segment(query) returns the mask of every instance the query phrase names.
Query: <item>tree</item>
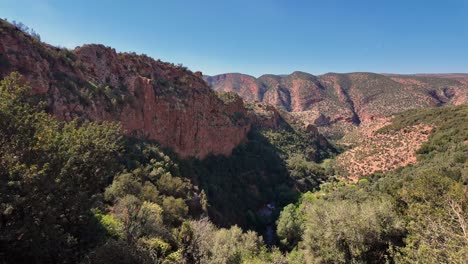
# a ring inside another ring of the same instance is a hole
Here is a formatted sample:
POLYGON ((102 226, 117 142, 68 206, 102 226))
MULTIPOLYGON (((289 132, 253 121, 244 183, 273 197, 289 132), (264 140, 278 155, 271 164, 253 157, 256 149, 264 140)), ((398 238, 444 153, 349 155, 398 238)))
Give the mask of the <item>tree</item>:
POLYGON ((388 248, 392 243, 394 238, 401 237, 403 230, 402 222, 390 201, 383 199, 377 199, 356 203, 345 200, 329 201, 319 199, 304 207, 305 213, 304 218, 306 219, 303 246, 306 260, 311 263, 344 263, 367 262, 371 261, 375 263, 380 263, 385 260, 385 255, 388 254, 388 248))
POLYGON ((164 222, 170 225, 177 225, 183 222, 183 220, 187 217, 188 211, 188 207, 183 199, 179 198, 175 198, 171 196, 170 196, 163 198, 162 206, 164 210, 163 213, 164 218, 164 222))
POLYGON ((149 264, 158 263, 150 256, 148 252, 134 245, 126 243, 122 241, 109 240, 109 241, 95 249, 90 254, 86 256, 83 262, 85 264, 126 264, 130 263, 149 264))
POLYGON ((212 247, 214 243, 214 235, 216 231, 216 227, 206 218, 201 219, 196 221, 191 221, 189 222, 192 233, 192 238, 188 247, 187 255, 190 255, 186 258, 196 264, 201 263, 208 263, 212 255, 212 247))
POLYGON ((30 28, 21 22, 12 21, 12 24, 15 26, 24 33, 28 34, 29 35, 40 42, 41 38, 40 36, 34 29, 30 28))
POLYGON ((212 256, 209 262, 214 264, 229 263, 242 263, 243 257, 251 256, 259 253, 260 246, 264 243, 256 234, 251 232, 243 233, 241 228, 234 226, 229 229, 221 229, 216 232, 214 236, 214 243, 212 246, 212 256))
POLYGON ((140 238, 145 236, 147 237, 160 235, 164 234, 160 231, 165 230, 163 225, 162 210, 159 205, 146 201, 142 202, 136 197, 132 195, 128 195, 120 199, 119 199, 113 209, 115 215, 123 225, 126 241, 133 242, 140 238))
POLYGON ((286 248, 291 249, 295 247, 302 237, 303 231, 303 221, 297 211, 296 207, 292 204, 284 207, 277 222, 277 234, 281 241, 281 242, 286 248))
POLYGON ((306 160, 305 156, 298 154, 294 154, 289 157, 287 161, 287 167, 290 174, 296 181, 298 185, 303 191, 317 189, 320 182, 326 180, 326 173, 324 168, 314 162, 306 160))
POLYGON ((0 240, 6 255, 13 259, 17 256, 19 262, 33 260, 47 262, 74 260, 84 250, 93 245, 92 223, 90 210, 99 199, 99 194, 118 168, 117 157, 121 148, 120 130, 118 126, 106 123, 99 125, 87 122, 81 123, 74 121, 67 123, 60 122, 42 111, 44 105, 30 95, 30 89, 17 73, 13 73, 0 83, 0 156, 0 240))
POLYGON ((140 179, 132 173, 122 173, 124 174, 117 175, 114 179, 111 185, 107 188, 105 192, 105 196, 106 200, 111 201, 117 200, 117 199, 125 197, 127 195, 131 195, 138 196, 142 191, 143 187, 140 179))
POLYGON ((189 222, 192 238, 188 247, 190 254, 189 263, 207 263, 211 264, 220 263, 251 263, 251 260, 261 253, 263 242, 261 238, 254 232, 250 231, 245 233, 239 227, 234 226, 229 229, 218 229, 206 218, 203 219, 189 222))
POLYGON ((405 241, 406 245, 401 251, 402 255, 398 256, 398 260, 403 263, 412 263, 416 262, 431 263, 464 263, 468 257, 468 188, 463 184, 434 172, 426 172, 419 175, 409 184, 401 190, 403 200, 408 204, 407 214, 410 220, 408 227, 409 234, 405 241))

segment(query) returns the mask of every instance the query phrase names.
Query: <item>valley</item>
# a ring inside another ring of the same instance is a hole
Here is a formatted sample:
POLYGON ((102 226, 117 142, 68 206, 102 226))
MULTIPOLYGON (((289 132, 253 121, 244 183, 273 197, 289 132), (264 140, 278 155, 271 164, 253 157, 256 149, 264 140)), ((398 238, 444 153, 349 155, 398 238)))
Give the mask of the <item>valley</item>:
POLYGON ((207 76, 184 67, 131 52, 119 52, 103 45, 91 44, 69 49, 56 47, 41 41, 35 34, 5 20, 0 20, 0 199, 0 263, 292 263, 462 263, 468 255, 468 238, 465 231, 468 227, 468 79, 467 74, 422 74, 330 73, 316 76, 301 71, 286 75, 263 75, 258 78, 238 73, 207 76))

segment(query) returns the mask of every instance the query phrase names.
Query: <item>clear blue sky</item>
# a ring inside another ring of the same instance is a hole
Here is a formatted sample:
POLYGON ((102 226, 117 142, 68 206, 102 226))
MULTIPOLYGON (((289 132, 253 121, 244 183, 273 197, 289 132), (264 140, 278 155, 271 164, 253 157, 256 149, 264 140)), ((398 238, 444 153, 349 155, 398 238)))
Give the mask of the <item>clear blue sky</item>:
POLYGON ((87 43, 101 43, 115 48, 119 51, 133 51, 171 62, 184 64, 194 71, 199 70, 211 75, 228 72, 240 72, 258 76, 264 73, 283 74, 298 70, 314 73, 364 71, 402 73, 468 72, 468 0, 309 0, 239 0, 235 1, 219 0, 157 0, 151 1, 101 0, 28 0, 0 0, 0 17, 20 21, 36 30, 45 42, 70 48, 87 43))

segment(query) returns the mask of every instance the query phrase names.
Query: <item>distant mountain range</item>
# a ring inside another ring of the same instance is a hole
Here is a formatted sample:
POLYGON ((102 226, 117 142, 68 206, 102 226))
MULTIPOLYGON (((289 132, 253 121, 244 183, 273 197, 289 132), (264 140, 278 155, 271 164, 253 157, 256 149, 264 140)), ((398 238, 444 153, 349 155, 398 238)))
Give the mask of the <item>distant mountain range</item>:
POLYGON ((361 123, 404 111, 409 109, 427 107, 434 107, 446 105, 459 105, 468 102, 468 74, 461 73, 451 74, 418 74, 412 75, 361 73, 350 73, 344 74, 332 73, 316 76, 303 72, 295 72, 288 75, 264 75, 258 78, 238 73, 230 73, 213 76, 204 76, 205 81, 216 91, 221 92, 231 91, 237 93, 247 102, 262 102, 270 104, 287 111, 298 117, 307 124, 315 124, 326 136, 340 137, 361 123))

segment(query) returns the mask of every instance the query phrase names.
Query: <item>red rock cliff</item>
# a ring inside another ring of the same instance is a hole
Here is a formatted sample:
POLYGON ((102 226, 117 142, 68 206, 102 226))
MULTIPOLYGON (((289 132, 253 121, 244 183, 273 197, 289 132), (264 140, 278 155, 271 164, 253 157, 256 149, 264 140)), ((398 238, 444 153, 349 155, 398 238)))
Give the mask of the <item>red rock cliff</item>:
POLYGON ((194 156, 200 159, 211 153, 229 155, 233 149, 246 138, 250 125, 246 122, 239 122, 237 117, 246 115, 242 101, 224 102, 208 87, 199 74, 194 74, 183 67, 154 60, 148 56, 131 53, 117 53, 114 49, 98 45, 86 45, 70 51, 53 47, 31 37, 4 21, 0 19, 0 72, 1 78, 13 71, 18 71, 25 76, 32 86, 34 93, 45 97, 49 104, 49 111, 62 120, 70 120, 74 118, 82 118, 97 121, 119 121, 128 135, 143 136, 160 142, 163 146, 170 147, 182 157, 194 156))

